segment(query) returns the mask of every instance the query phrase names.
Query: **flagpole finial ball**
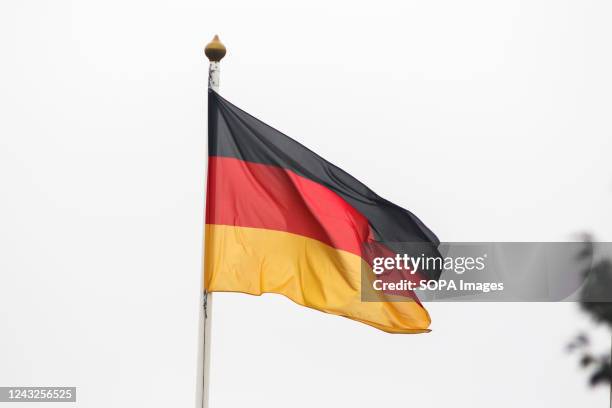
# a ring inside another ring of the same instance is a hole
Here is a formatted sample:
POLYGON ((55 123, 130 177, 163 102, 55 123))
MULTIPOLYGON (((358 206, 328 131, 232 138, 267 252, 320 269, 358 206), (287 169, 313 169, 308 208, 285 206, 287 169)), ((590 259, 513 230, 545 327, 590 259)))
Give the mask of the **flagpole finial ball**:
POLYGON ((205 50, 205 54, 211 62, 219 62, 226 54, 226 49, 219 39, 218 35, 215 35, 212 41, 206 45, 205 50))

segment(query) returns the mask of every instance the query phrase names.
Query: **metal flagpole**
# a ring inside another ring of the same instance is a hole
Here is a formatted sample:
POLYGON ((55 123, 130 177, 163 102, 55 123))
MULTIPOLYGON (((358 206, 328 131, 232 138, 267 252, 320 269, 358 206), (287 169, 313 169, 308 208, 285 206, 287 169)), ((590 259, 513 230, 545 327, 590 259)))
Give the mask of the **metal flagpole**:
MULTIPOLYGON (((209 394, 210 351, 211 335, 212 294, 207 292, 202 283, 203 292, 201 299, 199 322, 198 361, 197 379, 196 408, 208 408, 209 394)), ((209 60, 208 88, 218 92, 219 88, 220 60, 226 55, 226 50, 224 46, 220 41, 216 34, 214 38, 205 48, 205 54, 209 60)), ((202 279, 204 279, 204 268, 202 268, 202 279)))

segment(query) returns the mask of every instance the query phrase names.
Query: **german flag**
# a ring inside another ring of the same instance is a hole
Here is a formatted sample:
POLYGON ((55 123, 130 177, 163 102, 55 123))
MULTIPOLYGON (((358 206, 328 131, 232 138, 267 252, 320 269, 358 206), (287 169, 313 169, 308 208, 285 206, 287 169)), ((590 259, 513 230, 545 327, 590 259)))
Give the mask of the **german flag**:
POLYGON ((438 239, 417 217, 408 211, 380 197, 362 183, 297 142, 236 107, 210 89, 208 102, 209 150, 206 216, 205 261, 205 290, 212 292, 241 292, 254 295, 273 293, 284 295, 298 304, 358 321, 391 333, 419 333, 428 331, 430 317, 416 297, 406 298, 402 302, 362 301, 361 294, 362 269, 371 267, 371 256, 366 249, 378 244, 397 252, 392 243, 425 243, 432 253, 437 253, 438 239))

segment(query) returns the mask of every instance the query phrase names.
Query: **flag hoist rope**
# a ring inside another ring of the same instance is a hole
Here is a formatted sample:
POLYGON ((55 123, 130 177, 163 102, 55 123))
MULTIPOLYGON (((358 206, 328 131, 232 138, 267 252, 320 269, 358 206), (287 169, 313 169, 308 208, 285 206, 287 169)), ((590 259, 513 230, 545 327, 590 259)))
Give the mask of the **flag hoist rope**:
MULTIPOLYGON (((198 349, 198 363, 196 389, 196 408, 208 408, 209 394, 210 351, 211 329, 212 294, 207 292, 204 288, 204 266, 202 269, 202 292, 200 312, 198 349)), ((209 60, 208 88, 218 92, 219 86, 220 60, 226 55, 226 49, 216 35, 213 40, 205 47, 205 54, 209 60)))

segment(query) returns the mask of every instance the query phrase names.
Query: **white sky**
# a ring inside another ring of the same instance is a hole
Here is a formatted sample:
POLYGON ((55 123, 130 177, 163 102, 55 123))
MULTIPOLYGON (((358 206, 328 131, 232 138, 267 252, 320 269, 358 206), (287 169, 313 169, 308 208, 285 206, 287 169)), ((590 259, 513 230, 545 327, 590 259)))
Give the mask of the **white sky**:
MULTIPOLYGON (((45 1, 3 0, 0 6, 0 271, 0 385, 78 386, 78 407, 190 406, 194 404, 205 158, 205 79, 207 67, 201 48, 217 32, 230 50, 222 64, 221 93, 231 101, 298 140, 361 179, 381 195, 413 211, 445 241, 540 241, 573 239, 576 232, 593 231, 600 240, 611 240, 612 169, 611 163, 612 58, 610 52, 612 5, 609 1, 323 1, 169 0, 45 1)), ((608 407, 608 390, 590 390, 574 356, 567 356, 562 349, 575 333, 591 325, 573 304, 430 304, 433 333, 416 336, 389 335, 345 319, 302 308, 281 297, 220 294, 214 299, 211 407, 365 407, 380 406, 449 407, 608 407)), ((606 333, 600 330, 598 348, 606 349, 606 333)))

